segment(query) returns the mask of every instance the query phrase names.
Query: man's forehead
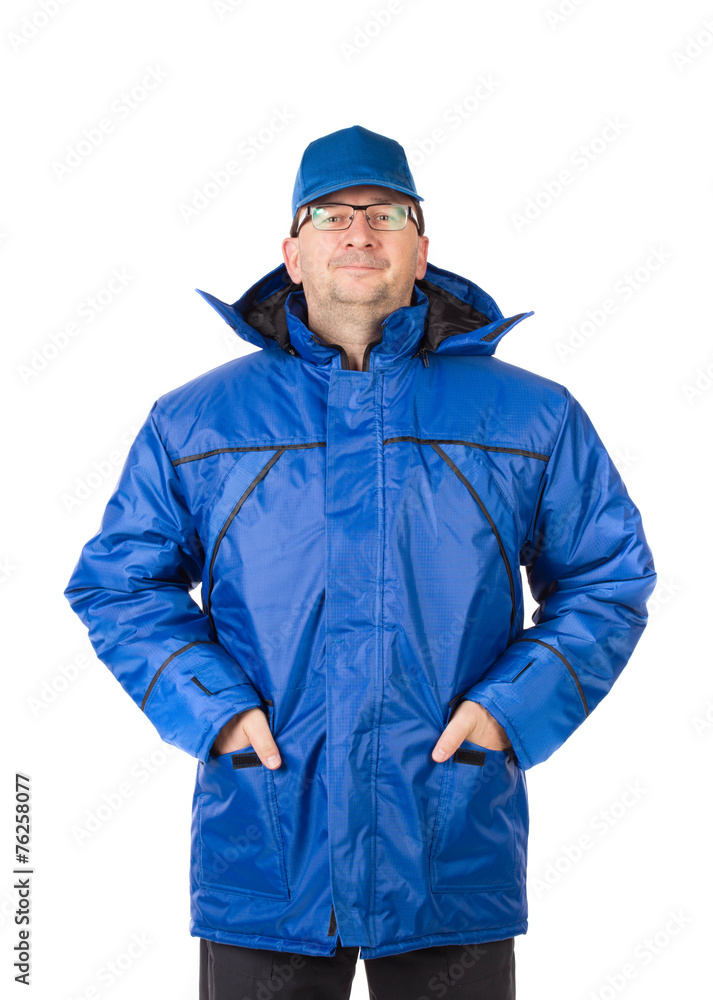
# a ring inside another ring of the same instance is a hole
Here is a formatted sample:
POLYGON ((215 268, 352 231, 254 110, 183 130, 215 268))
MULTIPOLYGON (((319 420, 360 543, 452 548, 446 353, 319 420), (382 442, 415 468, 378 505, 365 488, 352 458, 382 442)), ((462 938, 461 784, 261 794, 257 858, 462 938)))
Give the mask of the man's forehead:
POLYGON ((358 204, 378 201, 383 198, 385 202, 410 203, 411 199, 406 195, 393 189, 379 186, 363 185, 337 189, 317 198, 314 202, 341 202, 358 204))

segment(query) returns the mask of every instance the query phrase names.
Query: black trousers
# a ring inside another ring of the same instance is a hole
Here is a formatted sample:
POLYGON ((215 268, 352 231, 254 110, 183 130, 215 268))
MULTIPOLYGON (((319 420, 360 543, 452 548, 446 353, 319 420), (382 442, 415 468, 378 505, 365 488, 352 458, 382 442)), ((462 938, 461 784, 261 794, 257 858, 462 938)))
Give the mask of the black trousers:
MULTIPOLYGON (((200 939, 200 967, 199 1000, 349 1000, 359 952, 358 947, 344 947, 338 944, 335 956, 321 957, 236 946, 200 939)), ((514 937, 503 940, 479 944, 437 946, 364 961, 370 1000, 515 1000, 515 970, 514 937)))

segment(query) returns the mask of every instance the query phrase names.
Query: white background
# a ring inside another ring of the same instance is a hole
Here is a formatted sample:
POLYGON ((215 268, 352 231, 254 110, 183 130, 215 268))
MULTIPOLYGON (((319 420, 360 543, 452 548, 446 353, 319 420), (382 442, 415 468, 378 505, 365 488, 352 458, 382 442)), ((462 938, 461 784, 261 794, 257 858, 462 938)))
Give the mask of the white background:
MULTIPOLYGON (((710 988, 710 788, 713 706, 709 645, 709 481, 713 362, 710 334, 711 145, 710 102, 713 65, 713 6, 689 0, 664 5, 608 0, 561 4, 511 3, 404 0, 376 19, 387 3, 224 3, 153 0, 45 2, 46 15, 38 1, 3 4, 1 237, 4 429, 2 786, 0 858, 0 974, 5 995, 27 996, 14 977, 12 798, 16 770, 31 775, 33 792, 33 996, 45 1000, 86 997, 191 1000, 198 995, 198 940, 188 935, 189 824, 195 760, 167 746, 93 653, 85 631, 62 594, 83 543, 95 532, 134 434, 158 395, 253 347, 237 338, 193 289, 199 287, 231 302, 280 261, 296 168, 308 141, 355 123, 396 138, 407 149, 424 209, 432 263, 467 276, 493 295, 505 315, 535 309, 498 347, 498 357, 565 384, 587 410, 640 510, 659 576, 647 630, 612 693, 559 751, 530 772, 529 932, 515 939, 520 1000, 703 996, 710 988), (233 159, 241 173, 187 220, 182 210, 233 159), (124 782, 131 792, 121 807, 80 842, 76 833, 124 782), (70 169, 60 170, 73 149, 107 117, 113 128, 70 169), (126 275, 124 288, 92 316, 87 301, 107 288, 114 269, 126 275), (124 957, 133 939, 146 945, 111 985, 107 965, 124 957), (262 150, 247 156, 249 138, 262 134, 262 150), (564 169, 572 181, 558 193, 553 183, 564 169), (579 859, 571 849, 583 835, 590 838, 579 859), (142 92, 148 70, 163 80, 142 92), (531 220, 518 226, 531 198, 531 220)), ((368 997, 360 962, 352 997, 368 997)))

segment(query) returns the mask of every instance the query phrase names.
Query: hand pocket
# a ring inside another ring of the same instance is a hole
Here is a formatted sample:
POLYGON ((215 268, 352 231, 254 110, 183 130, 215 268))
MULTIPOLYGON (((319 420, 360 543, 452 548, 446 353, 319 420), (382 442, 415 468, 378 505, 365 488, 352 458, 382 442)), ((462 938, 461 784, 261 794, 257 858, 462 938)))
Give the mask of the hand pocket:
MULTIPOLYGON (((240 750, 227 752, 210 758, 199 773, 194 819, 199 847, 198 867, 201 885, 222 891, 245 894, 284 901, 290 898, 286 875, 284 848, 272 770, 264 765, 250 743, 240 750)), ((272 707, 270 703, 269 719, 272 727, 272 707)))
POLYGON ((528 828, 527 795, 522 771, 515 761, 511 750, 493 750, 466 740, 448 760, 436 766, 443 770, 438 806, 429 858, 430 884, 433 892, 453 892, 507 890, 516 887, 524 877, 528 828))

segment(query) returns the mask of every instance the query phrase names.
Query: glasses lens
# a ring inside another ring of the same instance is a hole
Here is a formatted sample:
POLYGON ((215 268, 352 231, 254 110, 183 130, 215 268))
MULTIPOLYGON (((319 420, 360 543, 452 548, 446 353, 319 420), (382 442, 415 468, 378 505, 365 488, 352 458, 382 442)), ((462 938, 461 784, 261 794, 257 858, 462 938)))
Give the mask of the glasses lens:
POLYGON ((395 231, 405 228, 408 216, 408 210, 406 206, 400 205, 387 204, 383 205, 376 205, 369 208, 368 214, 371 227, 377 230, 395 231))
POLYGON ((312 210, 312 220, 315 227, 320 230, 339 230, 348 228, 350 224, 352 211, 350 206, 337 204, 314 206, 312 210))
MULTIPOLYGON (((313 224, 318 230, 334 231, 347 229, 350 225, 352 216, 355 212, 351 206, 339 204, 324 204, 312 207, 312 218, 313 224)), ((401 230, 405 228, 408 217, 408 208, 403 205, 384 204, 368 206, 368 220, 371 227, 376 230, 387 231, 401 230)))

